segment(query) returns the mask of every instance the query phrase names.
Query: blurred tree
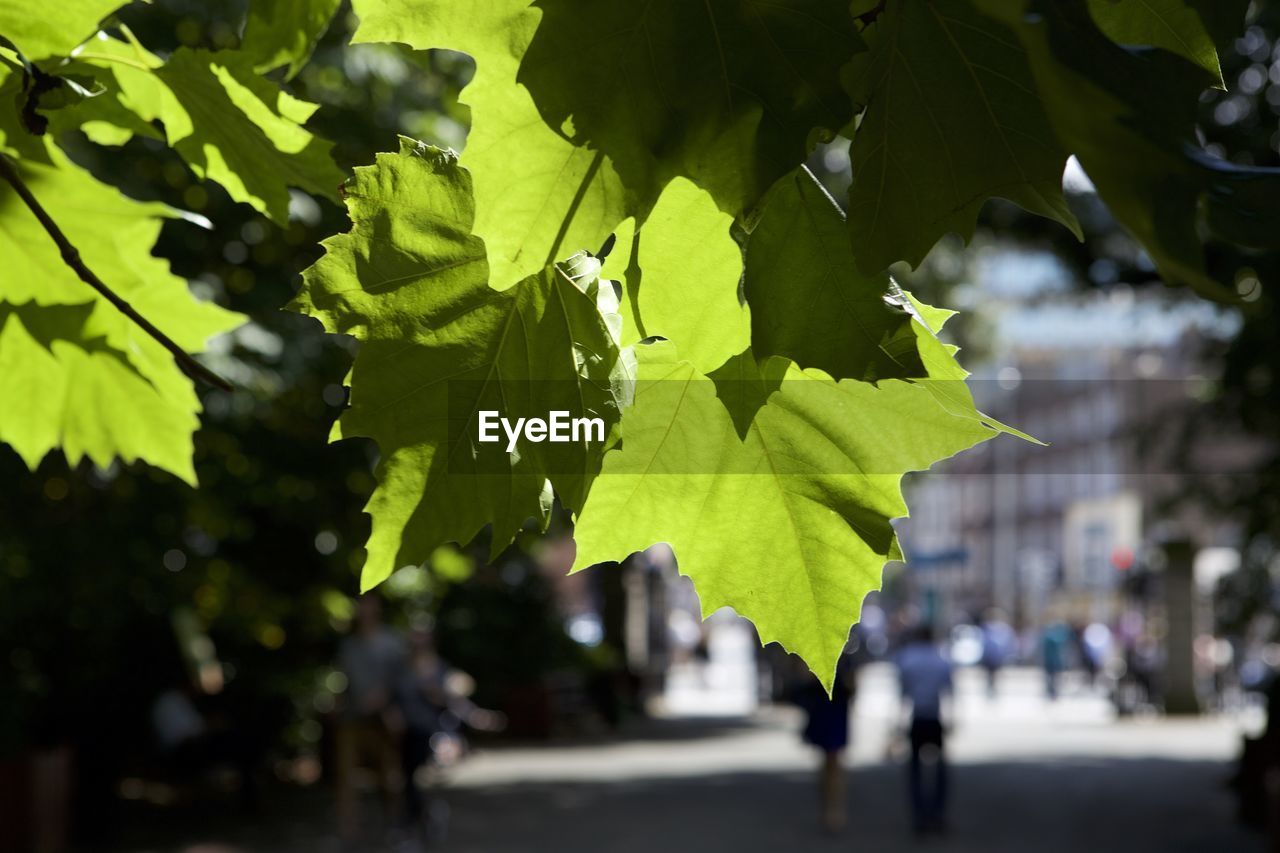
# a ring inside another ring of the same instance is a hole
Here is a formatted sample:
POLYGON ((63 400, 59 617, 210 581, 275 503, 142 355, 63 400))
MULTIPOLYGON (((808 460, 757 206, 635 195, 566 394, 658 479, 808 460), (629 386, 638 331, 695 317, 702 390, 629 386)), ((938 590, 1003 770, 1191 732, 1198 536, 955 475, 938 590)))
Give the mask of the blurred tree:
MULTIPOLYGON (((97 471, 87 462, 70 471, 60 454, 51 454, 32 475, 9 447, 0 444, 0 479, 7 484, 0 526, 0 761, 36 746, 73 743, 96 840, 102 840, 102 806, 120 773, 150 749, 149 707, 159 692, 191 677, 171 619, 176 612, 192 612, 213 646, 226 683, 215 704, 280 752, 314 748, 319 728, 304 723, 326 707, 326 675, 357 581, 369 521, 360 511, 373 486, 374 446, 364 441, 327 444, 328 427, 347 400, 343 384, 353 342, 327 335, 310 319, 277 310, 295 294, 299 271, 319 257, 321 238, 347 228, 345 212, 330 203, 293 193, 288 226, 277 226, 248 206, 233 202, 219 186, 197 180, 170 149, 153 139, 135 138, 119 149, 104 149, 73 138, 62 140, 78 162, 139 199, 155 199, 206 218, 207 229, 179 219, 166 224, 157 249, 199 292, 256 319, 225 339, 208 361, 238 386, 234 393, 208 392, 195 451, 199 490, 142 464, 97 471)), ((345 4, 293 86, 298 95, 323 104, 311 126, 336 143, 335 156, 345 171, 396 145, 397 132, 457 147, 465 136, 466 114, 456 96, 471 70, 460 55, 375 45, 347 47, 354 20, 345 4)), ((182 45, 216 49, 234 46, 245 4, 165 0, 122 10, 121 17, 152 49, 162 53, 182 45)))

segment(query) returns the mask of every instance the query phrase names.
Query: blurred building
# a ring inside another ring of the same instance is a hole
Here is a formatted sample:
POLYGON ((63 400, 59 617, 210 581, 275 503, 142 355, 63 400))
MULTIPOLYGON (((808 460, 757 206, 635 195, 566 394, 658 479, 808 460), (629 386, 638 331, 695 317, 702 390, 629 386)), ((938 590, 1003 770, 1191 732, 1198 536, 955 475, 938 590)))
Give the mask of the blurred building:
MULTIPOLYGON (((1165 288, 1081 290, 1049 285, 1016 290, 1000 303, 978 307, 992 331, 989 366, 969 381, 982 411, 1047 443, 1045 447, 1004 436, 959 456, 907 482, 912 516, 900 524, 909 584, 932 618, 944 625, 972 618, 989 606, 998 606, 1024 626, 1036 626, 1050 609, 1057 618, 1108 620, 1125 579, 1143 570, 1153 544, 1180 537, 1200 547, 1237 545, 1239 532, 1230 519, 1216 517, 1193 498, 1201 479, 1227 475, 1249 464, 1256 450, 1242 438, 1190 427, 1204 417, 1215 374, 1214 354, 1239 324, 1230 309, 1182 298, 1165 288)), ((1023 259, 1016 255, 1003 262, 1017 266, 1023 259)), ((1001 288, 984 282, 986 293, 1001 288)))

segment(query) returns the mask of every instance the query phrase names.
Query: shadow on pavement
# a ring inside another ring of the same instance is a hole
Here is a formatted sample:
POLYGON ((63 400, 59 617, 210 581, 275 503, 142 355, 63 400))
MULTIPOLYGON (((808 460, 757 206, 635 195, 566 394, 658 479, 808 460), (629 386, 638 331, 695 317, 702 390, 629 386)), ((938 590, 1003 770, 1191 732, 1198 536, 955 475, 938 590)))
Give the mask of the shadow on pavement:
MULTIPOLYGON (((818 829, 815 779, 806 774, 749 772, 583 783, 507 784, 439 792, 450 813, 448 837, 430 849, 460 853, 573 853, 730 850, 734 851, 851 850, 886 852, 914 849, 992 853, 1136 853, 1251 853, 1262 850, 1261 840, 1234 824, 1232 799, 1222 783, 1230 768, 1216 762, 1079 757, 1047 762, 994 762, 955 767, 950 832, 945 838, 913 839, 908 830, 902 770, 886 765, 856 768, 848 773, 849 826, 840 836, 824 836, 818 829)), ((327 832, 332 817, 326 790, 279 791, 268 813, 252 823, 227 813, 149 815, 127 850, 203 850, 323 851, 339 849, 327 832)))

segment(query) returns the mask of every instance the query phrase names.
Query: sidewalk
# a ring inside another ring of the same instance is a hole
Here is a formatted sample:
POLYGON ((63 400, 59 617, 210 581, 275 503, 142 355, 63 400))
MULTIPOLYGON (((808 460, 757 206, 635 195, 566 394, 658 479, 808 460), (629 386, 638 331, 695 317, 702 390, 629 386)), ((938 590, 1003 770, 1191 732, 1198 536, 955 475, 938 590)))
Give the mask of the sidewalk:
MULTIPOLYGON (((891 671, 880 666, 865 671, 856 707, 848 793, 850 824, 844 835, 832 839, 818 833, 813 754, 798 741, 799 717, 790 709, 766 709, 747 719, 702 718, 650 721, 633 727, 626 738, 605 743, 491 749, 477 755, 455 771, 438 798, 450 812, 448 837, 433 849, 463 853, 710 851, 899 851, 921 846, 940 851, 1067 853, 1255 853, 1261 842, 1232 823, 1232 800, 1223 785, 1238 744, 1238 724, 1224 719, 1113 721, 1105 702, 1093 695, 1069 696, 1051 705, 1042 699, 1035 672, 1007 672, 997 701, 986 698, 975 673, 962 675, 959 725, 950 747, 954 768, 951 836, 917 846, 908 832, 903 773, 884 759, 896 706, 891 671)), ((302 792, 286 811, 255 829, 225 826, 198 836, 241 850, 318 851, 337 849, 326 833, 331 816, 324 791, 302 792)))

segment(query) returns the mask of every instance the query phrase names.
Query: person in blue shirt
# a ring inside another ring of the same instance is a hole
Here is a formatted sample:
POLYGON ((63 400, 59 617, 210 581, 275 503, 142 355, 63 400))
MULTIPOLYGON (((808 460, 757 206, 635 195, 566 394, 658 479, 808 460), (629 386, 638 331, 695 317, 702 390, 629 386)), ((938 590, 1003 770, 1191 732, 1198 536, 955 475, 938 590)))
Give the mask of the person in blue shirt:
POLYGON ((998 672, 1014 655, 1016 644, 1016 634, 998 609, 993 608, 987 612, 981 627, 982 635, 982 651, 981 664, 987 675, 988 695, 993 698, 997 695, 998 672))
POLYGON ((918 834, 945 831, 945 812, 948 778, 944 747, 944 735, 949 730, 951 697, 953 692, 952 666, 939 650, 931 626, 921 625, 912 631, 897 660, 904 716, 909 715, 910 758, 908 768, 909 791, 914 827, 918 834), (932 758, 933 772, 927 785, 924 768, 926 758, 932 758))

